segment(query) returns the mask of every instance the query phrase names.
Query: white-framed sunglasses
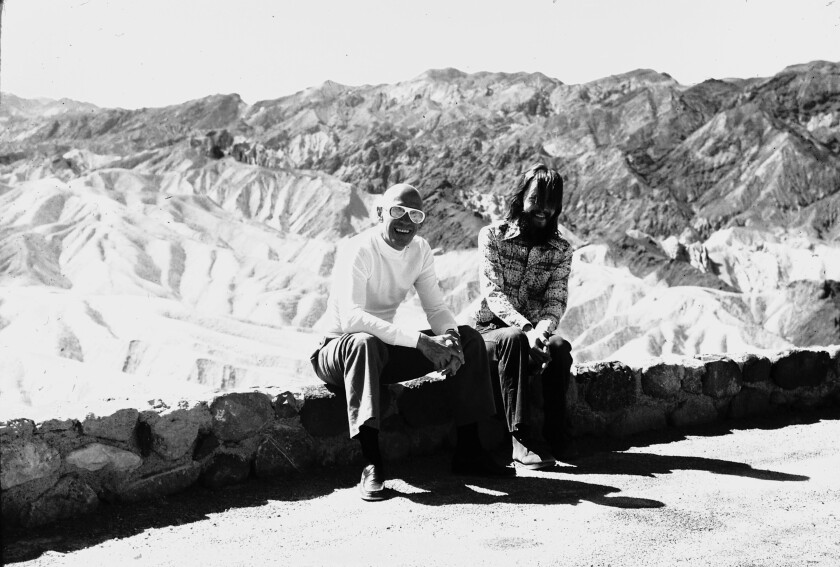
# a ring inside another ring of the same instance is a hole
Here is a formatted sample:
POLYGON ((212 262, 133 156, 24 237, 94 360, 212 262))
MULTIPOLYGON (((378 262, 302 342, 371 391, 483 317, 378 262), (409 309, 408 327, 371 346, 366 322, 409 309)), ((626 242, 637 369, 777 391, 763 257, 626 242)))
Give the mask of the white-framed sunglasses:
POLYGON ((422 223, 425 219, 426 215, 423 211, 416 209, 394 204, 387 207, 388 213, 392 219, 399 219, 408 214, 409 218, 413 223, 418 224, 422 223))

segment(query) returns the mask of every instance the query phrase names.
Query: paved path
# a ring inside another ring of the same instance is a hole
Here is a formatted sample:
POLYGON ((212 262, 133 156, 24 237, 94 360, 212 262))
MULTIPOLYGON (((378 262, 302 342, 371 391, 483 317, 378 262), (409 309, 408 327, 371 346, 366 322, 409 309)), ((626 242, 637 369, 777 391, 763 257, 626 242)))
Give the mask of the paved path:
POLYGON ((676 434, 633 440, 634 447, 586 448, 585 456, 549 471, 521 473, 516 479, 491 481, 450 476, 446 455, 391 465, 393 498, 383 503, 362 503, 354 487, 360 467, 334 469, 313 477, 291 481, 253 482, 216 492, 199 489, 158 502, 127 506, 107 506, 95 517, 65 522, 30 533, 4 533, 5 563, 24 565, 152 565, 156 566, 309 565, 712 565, 721 566, 840 565, 840 415, 836 412, 824 416, 746 423, 731 429, 698 430, 682 436, 676 434))

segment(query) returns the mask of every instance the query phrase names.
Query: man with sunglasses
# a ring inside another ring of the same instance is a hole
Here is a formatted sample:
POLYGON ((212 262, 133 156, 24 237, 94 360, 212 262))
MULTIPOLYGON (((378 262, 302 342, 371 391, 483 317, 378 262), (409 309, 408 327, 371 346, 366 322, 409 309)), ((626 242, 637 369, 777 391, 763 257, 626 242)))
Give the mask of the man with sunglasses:
POLYGON ((350 435, 360 441, 362 454, 366 461, 359 487, 363 500, 383 500, 385 475, 377 437, 380 424, 380 385, 410 380, 438 370, 444 374, 457 429, 457 442, 452 467, 453 473, 486 476, 514 476, 512 469, 498 465, 480 445, 476 422, 494 415, 495 411, 487 352, 482 338, 473 328, 458 325, 445 303, 434 268, 434 260, 429 244, 417 233, 426 217, 419 192, 410 184, 393 185, 382 196, 377 211, 379 224, 348 240, 343 248, 338 251, 327 309, 328 333, 311 359, 316 373, 325 383, 345 389, 350 435), (403 328, 393 324, 394 315, 412 287, 416 290, 431 328, 423 333, 403 328))
POLYGON ((499 371, 494 386, 505 410, 505 418, 512 437, 512 457, 514 465, 530 469, 548 468, 556 464, 555 456, 569 456, 572 452, 567 441, 565 402, 572 362, 571 345, 554 331, 566 308, 573 247, 559 234, 557 220, 562 209, 563 180, 558 172, 538 163, 520 176, 512 186, 507 198, 508 208, 506 218, 481 229, 478 238, 479 250, 482 256, 479 277, 482 298, 476 314, 476 327, 486 342, 493 372, 499 371), (531 423, 531 376, 541 377, 544 417, 541 437, 531 423))

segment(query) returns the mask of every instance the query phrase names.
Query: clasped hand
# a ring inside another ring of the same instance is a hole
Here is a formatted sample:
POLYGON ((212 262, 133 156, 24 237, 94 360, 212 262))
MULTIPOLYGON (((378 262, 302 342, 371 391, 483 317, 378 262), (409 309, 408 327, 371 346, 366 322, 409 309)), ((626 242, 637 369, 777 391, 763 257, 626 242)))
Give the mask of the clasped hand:
POLYGON ((464 355, 459 336, 453 332, 449 332, 442 335, 429 336, 422 333, 417 346, 424 356, 432 362, 434 369, 448 375, 455 373, 465 361, 464 355))
POLYGON ((530 354, 531 360, 539 365, 543 370, 551 360, 551 358, 548 347, 548 343, 550 336, 549 332, 532 329, 526 332, 530 348, 530 354))

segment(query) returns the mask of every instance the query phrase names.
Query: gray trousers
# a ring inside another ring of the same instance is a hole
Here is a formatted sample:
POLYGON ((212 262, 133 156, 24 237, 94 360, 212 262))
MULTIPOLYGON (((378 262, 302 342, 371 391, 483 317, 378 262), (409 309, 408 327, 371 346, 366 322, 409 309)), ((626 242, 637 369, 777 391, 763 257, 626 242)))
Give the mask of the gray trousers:
MULTIPOLYGON (((380 422, 380 385, 402 382, 423 376, 435 370, 431 362, 416 348, 389 345, 372 335, 362 332, 345 334, 326 343, 311 358, 316 375, 325 383, 345 389, 350 436, 357 437, 361 424, 378 429, 380 422)), ((456 426, 465 425, 491 417, 496 412, 486 348, 481 335, 469 326, 458 326, 466 361, 454 375, 446 377, 445 383, 456 426)), ((422 333, 433 335, 430 330, 422 333)))

